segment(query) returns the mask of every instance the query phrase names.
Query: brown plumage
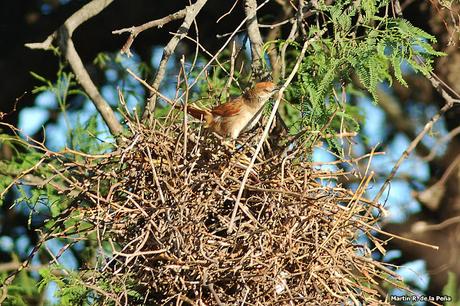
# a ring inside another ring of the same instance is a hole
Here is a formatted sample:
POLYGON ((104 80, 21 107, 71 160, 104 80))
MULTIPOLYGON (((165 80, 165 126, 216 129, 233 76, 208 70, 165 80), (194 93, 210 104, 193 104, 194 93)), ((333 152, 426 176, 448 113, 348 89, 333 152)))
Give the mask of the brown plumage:
POLYGON ((263 106, 277 90, 276 84, 269 82, 258 82, 255 87, 238 97, 234 98, 227 102, 217 106, 210 110, 202 109, 191 106, 187 106, 187 113, 196 118, 205 121, 207 127, 212 131, 224 137, 230 137, 235 139, 243 132, 252 128, 257 123, 261 116, 263 106))

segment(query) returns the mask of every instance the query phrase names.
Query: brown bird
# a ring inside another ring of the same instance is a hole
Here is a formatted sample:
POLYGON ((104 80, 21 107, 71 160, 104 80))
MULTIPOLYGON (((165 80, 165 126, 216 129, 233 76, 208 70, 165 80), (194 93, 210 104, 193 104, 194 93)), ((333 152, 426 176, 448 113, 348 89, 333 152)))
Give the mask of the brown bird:
POLYGON ((207 127, 212 131, 224 137, 228 137, 235 139, 243 132, 252 129, 259 120, 262 114, 262 109, 264 105, 278 89, 274 83, 270 82, 259 82, 252 88, 247 91, 241 96, 234 98, 227 102, 217 106, 210 110, 202 109, 192 106, 187 106, 187 113, 196 118, 205 121, 207 127))

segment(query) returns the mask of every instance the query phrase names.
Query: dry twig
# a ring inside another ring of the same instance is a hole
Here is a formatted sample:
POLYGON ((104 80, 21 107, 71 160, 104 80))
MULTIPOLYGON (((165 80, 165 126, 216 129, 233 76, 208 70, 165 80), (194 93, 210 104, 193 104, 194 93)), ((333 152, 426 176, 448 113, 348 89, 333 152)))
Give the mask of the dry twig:
MULTIPOLYGON (((177 33, 173 36, 164 49, 162 57, 159 65, 157 71, 155 78, 151 86, 155 89, 158 90, 161 83, 165 75, 166 71, 166 67, 170 57, 174 52, 179 42, 187 33, 191 25, 202 8, 206 4, 207 0, 197 0, 194 4, 186 7, 186 14, 183 22, 179 28, 177 33)), ((157 96, 155 91, 153 91, 146 105, 144 110, 143 119, 148 119, 152 122, 157 96)))

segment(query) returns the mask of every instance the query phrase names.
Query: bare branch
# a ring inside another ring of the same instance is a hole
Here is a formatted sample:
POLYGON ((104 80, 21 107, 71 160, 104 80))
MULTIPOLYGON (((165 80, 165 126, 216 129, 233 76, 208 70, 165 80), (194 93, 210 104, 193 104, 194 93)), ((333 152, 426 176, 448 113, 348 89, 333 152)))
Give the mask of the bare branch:
POLYGON ((418 245, 436 250, 439 250, 439 246, 431 244, 426 243, 408 238, 391 233, 380 229, 362 221, 363 220, 360 220, 356 221, 364 226, 369 228, 381 234, 394 238, 418 245))
POLYGON ((122 48, 120 53, 125 54, 129 57, 133 55, 130 51, 130 48, 136 37, 142 32, 148 29, 155 27, 161 28, 164 25, 172 21, 184 18, 187 12, 187 7, 181 10, 160 19, 153 20, 138 26, 131 27, 113 31, 112 34, 120 34, 128 32, 130 35, 128 39, 122 48))
POLYGON ((95 0, 85 5, 79 10, 70 16, 64 23, 60 28, 55 31, 50 35, 42 42, 38 43, 29 43, 24 45, 31 49, 47 49, 45 50, 51 49, 53 41, 58 37, 60 29, 65 28, 67 33, 69 37, 72 37, 74 30, 82 24, 93 17, 99 14, 103 10, 111 4, 115 0, 95 0))
MULTIPOLYGON (((390 94, 381 89, 377 89, 377 95, 379 99, 379 105, 388 117, 388 120, 394 124, 396 130, 406 134, 409 139, 414 139, 417 135, 416 131, 416 127, 412 120, 407 120, 407 113, 403 110, 401 106, 395 98, 390 94)), ((426 155, 430 150, 421 142, 417 147, 417 152, 422 155, 426 155)))
POLYGON ((237 4, 238 4, 239 0, 236 0, 232 6, 229 11, 228 11, 216 20, 216 24, 220 22, 223 18, 229 15, 233 11, 237 4))
MULTIPOLYGON (((433 73, 427 77, 435 89, 439 92, 446 102, 444 106, 440 109, 438 113, 431 118, 429 122, 427 122, 423 129, 411 143, 401 156, 394 166, 390 174, 387 178, 377 194, 372 202, 374 203, 378 201, 384 192, 395 175, 399 168, 403 162, 412 152, 420 142, 426 134, 441 117, 445 112, 452 108, 455 104, 459 104, 460 100, 453 97, 442 87, 442 83, 434 73, 433 73)), ((453 93, 457 96, 459 94, 453 93)))
POLYGON ((415 192, 414 195, 417 200, 422 204, 431 210, 434 211, 438 210, 442 202, 442 200, 446 192, 446 182, 452 173, 456 168, 460 162, 460 154, 448 167, 443 174, 439 180, 428 188, 420 192, 415 192))
POLYGON ((114 1, 112 0, 94 0, 84 6, 67 19, 62 26, 50 35, 41 43, 29 43, 24 46, 33 49, 38 49, 51 50, 53 42, 57 41, 58 46, 64 54, 79 82, 85 91, 91 99, 107 125, 112 135, 119 135, 122 131, 123 127, 119 122, 109 104, 102 96, 93 82, 76 50, 72 40, 72 35, 75 29, 83 23, 93 17, 97 15, 114 1))
POLYGON ((307 33, 305 28, 303 25, 304 11, 305 5, 304 0, 299 0, 299 9, 297 15, 297 20, 298 26, 300 29, 302 36, 302 37, 306 37, 307 33))
POLYGON ((452 130, 447 134, 441 138, 437 140, 435 144, 433 145, 431 150, 429 154, 425 156, 422 157, 423 160, 428 161, 432 161, 436 156, 437 152, 442 144, 446 143, 452 139, 456 136, 460 134, 460 126, 458 126, 452 130))
MULTIPOLYGON (((186 15, 183 22, 179 28, 178 32, 172 38, 169 42, 164 49, 161 61, 160 62, 155 79, 152 84, 152 87, 157 90, 165 75, 166 71, 166 67, 170 57, 173 53, 179 42, 188 32, 190 27, 195 19, 197 15, 205 4, 206 4, 207 0, 197 0, 194 4, 186 7, 186 15)), ((143 118, 144 119, 151 117, 154 111, 156 102, 157 96, 155 92, 151 92, 151 95, 145 107, 143 118)))
POLYGON ((263 61, 262 57, 263 51, 263 41, 259 29, 257 18, 257 4, 256 0, 245 0, 245 8, 247 31, 251 45, 252 63, 252 69, 255 76, 260 79, 265 77, 263 69, 263 61))
MULTIPOLYGON (((281 51, 280 55, 281 59, 281 78, 285 78, 286 68, 286 63, 285 58, 286 60, 286 55, 287 47, 290 45, 287 43, 285 43, 282 48, 281 51)), ((293 23, 288 37, 286 40, 287 41, 291 41, 295 39, 297 37, 298 33, 298 25, 297 23, 293 23)))
POLYGON ((116 117, 112 109, 106 100, 102 96, 97 88, 93 82, 78 54, 74 46, 73 41, 69 38, 65 44, 60 48, 65 48, 66 57, 70 64, 73 70, 76 75, 79 82, 82 86, 93 102, 96 108, 99 112, 103 118, 110 130, 111 134, 115 136, 120 134, 122 132, 123 128, 116 117))

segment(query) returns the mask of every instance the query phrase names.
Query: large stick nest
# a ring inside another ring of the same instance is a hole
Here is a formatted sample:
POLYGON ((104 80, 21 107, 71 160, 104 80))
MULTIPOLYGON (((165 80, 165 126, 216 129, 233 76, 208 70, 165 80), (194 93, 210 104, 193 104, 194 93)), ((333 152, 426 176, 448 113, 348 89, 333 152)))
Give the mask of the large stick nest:
POLYGON ((261 138, 256 135, 237 145, 227 144, 213 135, 200 135, 199 130, 184 127, 171 119, 148 128, 134 121, 128 122, 131 134, 115 152, 104 156, 85 157, 87 162, 73 164, 73 177, 70 192, 75 198, 75 209, 82 213, 82 220, 93 224, 102 254, 96 267, 99 276, 89 278, 87 282, 108 282, 113 290, 107 297, 132 304, 234 305, 243 303, 248 305, 353 304, 385 304, 376 287, 377 282, 389 277, 390 270, 372 259, 368 247, 357 242, 358 232, 372 240, 366 225, 376 221, 370 217, 364 217, 370 203, 362 197, 366 182, 354 193, 336 184, 337 179, 346 173, 333 173, 315 168, 313 163, 308 161, 308 149, 274 153, 267 145, 259 155, 245 185, 240 205, 237 209, 234 231, 229 231, 238 191, 257 142, 261 138), (143 295, 131 296, 124 291, 116 290, 123 281, 143 295))

